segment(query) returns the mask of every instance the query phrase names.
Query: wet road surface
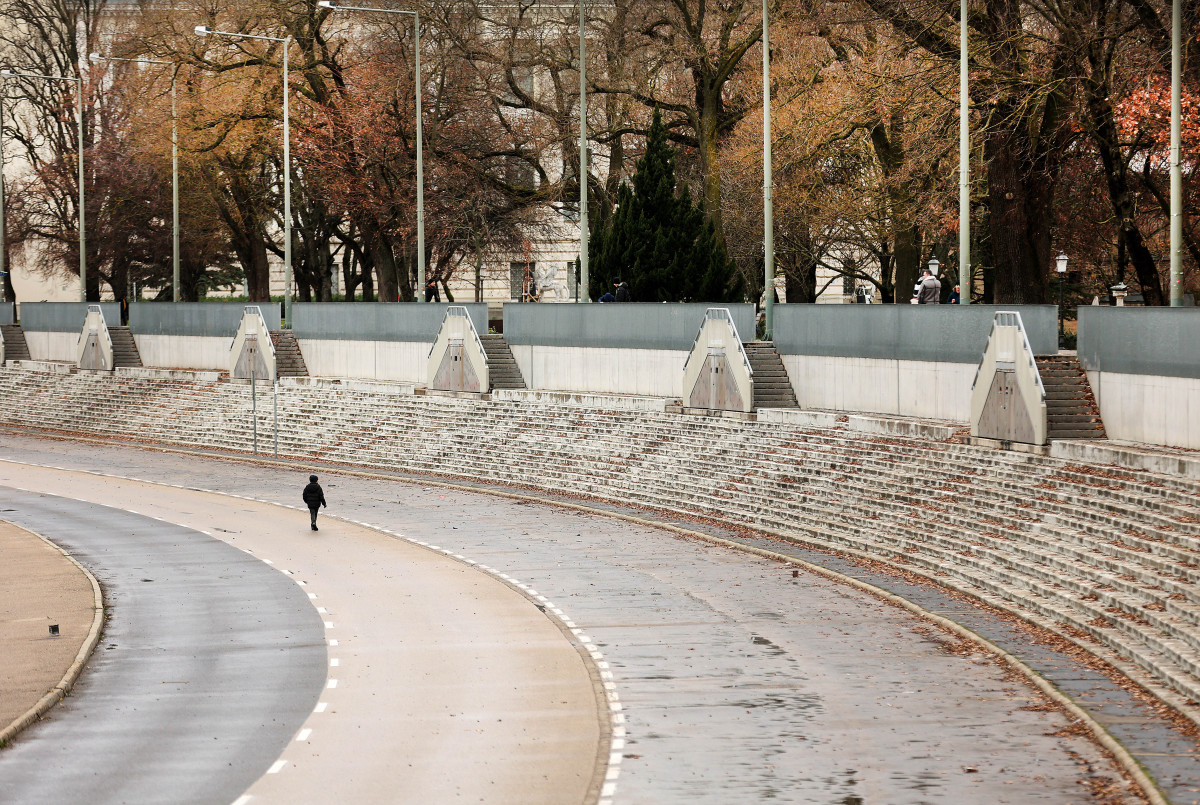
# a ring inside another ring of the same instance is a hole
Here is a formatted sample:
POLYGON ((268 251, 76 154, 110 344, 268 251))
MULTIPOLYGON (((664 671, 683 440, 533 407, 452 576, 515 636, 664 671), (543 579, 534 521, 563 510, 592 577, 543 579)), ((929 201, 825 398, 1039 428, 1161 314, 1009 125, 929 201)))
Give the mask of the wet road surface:
MULTIPOLYGON (((657 529, 476 494, 321 472, 331 512, 441 544, 509 573, 558 601, 602 649, 612 667, 628 733, 616 759, 616 803, 716 802, 1101 802, 1092 792, 1117 785, 1111 764, 1024 684, 1011 678, 992 660, 896 607, 822 578, 792 573, 778 563, 674 536, 657 529)), ((123 448, 2 436, 0 457, 143 477, 293 503, 310 468, 282 469, 123 448)))

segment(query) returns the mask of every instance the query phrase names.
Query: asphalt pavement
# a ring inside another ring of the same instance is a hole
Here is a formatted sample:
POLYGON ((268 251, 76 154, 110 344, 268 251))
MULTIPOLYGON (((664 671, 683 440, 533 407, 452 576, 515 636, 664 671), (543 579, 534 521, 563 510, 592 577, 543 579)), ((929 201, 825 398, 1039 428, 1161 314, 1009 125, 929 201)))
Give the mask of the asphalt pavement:
MULTIPOLYGON (((793 571, 779 563, 673 535, 656 528, 433 486, 321 472, 330 514, 439 546, 502 573, 557 603, 602 654, 620 702, 620 739, 614 741, 605 776, 616 803, 810 802, 815 803, 1072 803, 1133 801, 1108 758, 1037 693, 990 657, 912 614, 834 581, 793 571)), ((139 478, 296 505, 309 467, 273 467, 102 445, 42 440, 0 435, 0 458, 139 478)), ((337 526, 323 529, 323 574, 349 560, 337 526)), ((0 484, 30 480, 30 469, 0 463, 0 484)), ((368 801, 427 802, 458 801, 446 790, 439 799, 412 799, 396 784, 391 798, 368 801)), ((367 759, 346 751, 336 774, 354 774, 367 759)), ((50 475, 45 483, 79 487, 78 476, 50 475)), ((376 689, 376 707, 393 707, 393 691, 376 689)), ((444 729, 454 716, 446 712, 425 726, 444 729)), ((285 801, 252 787, 255 801, 285 801)), ((247 536, 227 534, 234 545, 247 536)), ((557 762, 550 752, 539 763, 557 762)))

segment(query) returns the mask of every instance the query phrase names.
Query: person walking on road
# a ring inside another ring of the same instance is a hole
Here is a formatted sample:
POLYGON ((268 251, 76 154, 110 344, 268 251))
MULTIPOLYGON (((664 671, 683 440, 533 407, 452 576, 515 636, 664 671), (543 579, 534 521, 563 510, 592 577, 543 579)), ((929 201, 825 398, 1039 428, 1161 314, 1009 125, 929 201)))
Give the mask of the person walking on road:
POLYGON ((327 506, 323 493, 322 487, 318 483, 318 477, 315 475, 310 475, 308 484, 304 489, 302 495, 303 500, 310 510, 310 523, 312 532, 319 530, 316 524, 318 509, 323 506, 327 506))

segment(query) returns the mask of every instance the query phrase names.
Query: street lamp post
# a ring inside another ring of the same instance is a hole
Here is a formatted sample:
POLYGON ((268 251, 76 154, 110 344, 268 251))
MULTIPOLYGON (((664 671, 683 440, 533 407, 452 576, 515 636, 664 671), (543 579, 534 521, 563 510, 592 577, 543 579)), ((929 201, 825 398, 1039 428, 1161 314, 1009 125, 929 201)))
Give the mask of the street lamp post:
POLYGON ((292 283, 291 190, 290 132, 290 115, 289 98, 290 94, 288 53, 290 49, 291 36, 276 37, 219 31, 203 26, 195 26, 194 33, 199 36, 219 36, 238 39, 250 39, 283 43, 283 113, 284 135, 283 141, 284 175, 284 219, 285 311, 286 327, 291 328, 292 283))
POLYGON ((580 268, 580 284, 585 292, 576 298, 590 303, 589 278, 589 253, 588 187, 586 68, 586 14, 586 0, 578 0, 579 12, 579 77, 580 81, 579 134, 580 166, 579 178, 580 268))
POLYGON ((3 283, 9 270, 6 263, 7 251, 5 212, 4 181, 3 130, 4 120, 4 102, 7 86, 4 78, 0 74, 0 283, 3 283))
POLYGON ((768 0, 762 0, 762 35, 763 127, 764 170, 763 185, 764 213, 764 283, 765 291, 764 314, 764 340, 771 341, 773 337, 773 315, 775 276, 774 271, 773 206, 773 191, 771 123, 770 61, 768 10, 768 0))
MULTIPOLYGON (((177 97, 176 88, 178 68, 172 72, 170 89, 172 129, 171 133, 172 153, 172 256, 173 302, 179 302, 181 298, 179 208, 178 155, 177 97)), ((98 53, 91 53, 90 60, 94 62, 105 61, 127 62, 141 64, 170 65, 174 63, 168 61, 137 58, 106 57, 98 53)))
POLYGON ((1181 255, 1182 243, 1183 201, 1181 157, 1181 31, 1182 25, 1180 0, 1172 0, 1171 68, 1170 149, 1170 217, 1169 222, 1170 280, 1169 301, 1171 306, 1183 306, 1183 296, 1181 255))
POLYGON ((380 8, 349 6, 327 0, 320 0, 318 6, 332 10, 356 11, 408 15, 414 18, 414 72, 415 94, 416 138, 418 272, 415 296, 418 302, 425 302, 424 290, 426 283, 426 260, 424 218, 423 140, 423 122, 420 53, 420 21, 419 12, 380 8))
POLYGON ((1060 347, 1063 342, 1064 334, 1064 289, 1067 266, 1069 258, 1065 253, 1060 252, 1056 259, 1056 270, 1058 277, 1060 291, 1059 312, 1059 339, 1060 347))
MULTIPOLYGON (((84 138, 82 90, 82 73, 77 77, 48 75, 18 72, 5 68, 0 71, 0 78, 30 78, 74 82, 76 86, 76 105, 78 173, 79 260, 80 287, 80 301, 86 303, 86 252, 84 167, 83 160, 84 138)), ((0 234, 0 251, 3 245, 3 236, 0 234)), ((0 214, 0 224, 2 224, 2 214, 0 214)))
POLYGON ((970 135, 969 131, 968 54, 968 0, 960 0, 960 58, 959 153, 959 282, 961 288, 959 304, 970 305, 972 288, 970 262, 970 194, 969 157, 970 135))

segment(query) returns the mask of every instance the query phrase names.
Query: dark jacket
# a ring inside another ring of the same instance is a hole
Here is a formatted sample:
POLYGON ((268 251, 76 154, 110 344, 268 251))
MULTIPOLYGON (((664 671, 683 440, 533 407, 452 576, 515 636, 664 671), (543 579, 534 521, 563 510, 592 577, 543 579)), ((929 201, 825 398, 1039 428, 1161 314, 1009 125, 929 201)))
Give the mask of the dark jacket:
POLYGON ((311 482, 304 488, 302 496, 305 503, 311 510, 322 506, 327 506, 323 493, 323 491, 319 483, 311 482))
POLYGON ((628 284, 625 282, 621 282, 617 287, 615 297, 615 302, 631 302, 631 296, 628 284))

